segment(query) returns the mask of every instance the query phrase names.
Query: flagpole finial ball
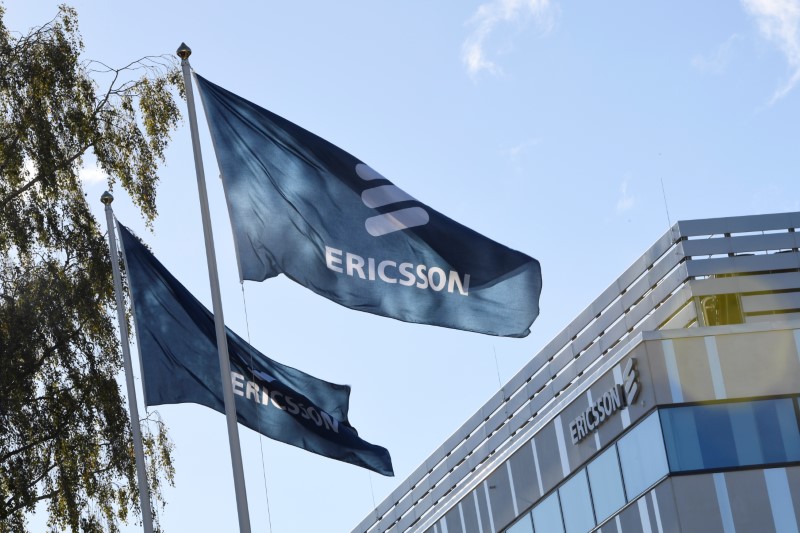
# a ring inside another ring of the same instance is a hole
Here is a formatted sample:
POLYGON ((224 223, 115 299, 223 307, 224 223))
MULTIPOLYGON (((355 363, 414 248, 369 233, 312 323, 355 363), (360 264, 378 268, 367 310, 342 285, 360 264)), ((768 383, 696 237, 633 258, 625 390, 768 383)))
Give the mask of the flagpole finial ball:
POLYGON ((102 194, 101 198, 101 202, 106 205, 110 205, 113 202, 114 198, 112 194, 107 191, 102 194))
POLYGON ((183 60, 187 60, 191 54, 191 50, 186 44, 182 42, 176 52, 179 58, 183 60))

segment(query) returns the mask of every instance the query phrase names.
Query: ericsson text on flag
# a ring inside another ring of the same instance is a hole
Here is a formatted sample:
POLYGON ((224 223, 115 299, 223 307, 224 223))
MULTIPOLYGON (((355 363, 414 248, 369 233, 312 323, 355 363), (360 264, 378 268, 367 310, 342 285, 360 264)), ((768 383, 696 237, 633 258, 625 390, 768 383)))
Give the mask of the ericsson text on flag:
POLYGON ((447 271, 437 266, 415 265, 409 262, 401 262, 385 259, 380 261, 373 258, 365 258, 359 255, 325 246, 325 259, 327 268, 335 272, 349 276, 355 276, 363 280, 380 282, 436 291, 456 292, 464 296, 468 296, 470 278, 469 274, 461 275, 453 270, 447 271))

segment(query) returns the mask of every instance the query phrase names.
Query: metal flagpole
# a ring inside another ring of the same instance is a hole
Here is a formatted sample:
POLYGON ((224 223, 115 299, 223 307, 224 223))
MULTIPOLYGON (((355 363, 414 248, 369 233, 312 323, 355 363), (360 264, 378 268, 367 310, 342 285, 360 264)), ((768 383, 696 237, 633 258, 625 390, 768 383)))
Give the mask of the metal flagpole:
POLYGON ((194 158, 199 193, 213 308, 225 408, 239 522, 240 533, 250 533, 250 523, 239 438, 235 405, 230 374, 230 366, 221 300, 214 245, 210 217, 207 192, 201 154, 189 60, 191 49, 183 42, 177 51, 177 55, 181 58, 181 62, 186 94, 194 158))
POLYGON ((105 192, 100 198, 105 207, 109 243, 116 300, 117 316, 119 325, 128 398, 130 419, 134 449, 140 502, 144 533, 153 533, 153 526, 148 484, 146 474, 140 424, 130 352, 127 324, 124 314, 124 303, 121 280, 119 269, 117 248, 112 208, 113 197, 109 192, 105 192))

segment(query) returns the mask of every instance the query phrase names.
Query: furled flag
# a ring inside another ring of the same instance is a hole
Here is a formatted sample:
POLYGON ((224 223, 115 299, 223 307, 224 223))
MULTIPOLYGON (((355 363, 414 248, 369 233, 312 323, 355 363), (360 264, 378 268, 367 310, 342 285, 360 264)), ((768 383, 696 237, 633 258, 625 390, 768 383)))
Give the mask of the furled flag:
MULTIPOLYGON (((145 405, 196 403, 225 413, 213 315, 122 225, 118 223, 133 306, 143 377, 145 405)), ((328 457, 363 467, 388 476, 393 475, 390 455, 386 449, 363 441, 348 421, 350 387, 327 382, 272 360, 256 350, 236 334, 226 328, 237 416, 240 423, 270 438, 328 457)))
POLYGON ((402 320, 503 336, 524 337, 540 309, 541 273, 538 261, 487 238, 441 214, 404 192, 366 164, 316 135, 196 75, 222 176, 242 278, 259 282, 282 273, 311 290, 346 307, 402 320))

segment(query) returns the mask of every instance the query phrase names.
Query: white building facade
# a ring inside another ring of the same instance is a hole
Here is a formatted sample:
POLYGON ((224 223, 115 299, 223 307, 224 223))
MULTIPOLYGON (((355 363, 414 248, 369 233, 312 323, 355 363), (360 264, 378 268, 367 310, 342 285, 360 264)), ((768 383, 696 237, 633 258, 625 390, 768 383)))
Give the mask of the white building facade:
POLYGON ((417 531, 427 533, 567 533, 762 532, 797 533, 800 529, 800 256, 800 212, 678 222, 536 356, 352 531, 362 533, 417 531))

